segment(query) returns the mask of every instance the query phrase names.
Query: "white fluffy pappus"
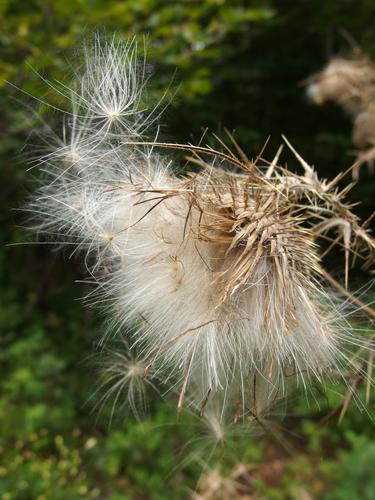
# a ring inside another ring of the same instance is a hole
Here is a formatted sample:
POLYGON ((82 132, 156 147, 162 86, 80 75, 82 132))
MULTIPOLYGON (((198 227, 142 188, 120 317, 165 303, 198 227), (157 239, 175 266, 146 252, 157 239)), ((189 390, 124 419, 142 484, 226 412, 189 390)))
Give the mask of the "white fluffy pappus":
MULTIPOLYGON (((143 74, 136 59, 136 43, 102 42, 96 39, 92 48, 84 48, 84 65, 76 75, 78 83, 70 89, 59 86, 58 90, 71 99, 72 107, 66 118, 59 147, 41 158, 36 165, 44 172, 42 185, 34 194, 28 208, 35 221, 32 229, 57 241, 66 240, 84 255, 86 268, 97 285, 92 301, 110 308, 109 319, 110 331, 116 335, 131 327, 128 343, 140 353, 141 359, 137 365, 119 353, 118 358, 126 366, 144 366, 144 373, 131 388, 133 393, 145 378, 161 379, 169 392, 177 395, 179 410, 186 404, 203 414, 220 407, 220 418, 242 420, 266 413, 273 402, 287 395, 293 385, 301 384, 306 390, 311 379, 321 380, 323 372, 340 369, 347 361, 345 344, 358 343, 341 310, 343 306, 330 293, 324 283, 317 239, 335 230, 334 243, 344 249, 347 275, 349 250, 374 252, 374 243, 343 201, 346 191, 338 192, 338 178, 330 182, 319 180, 314 170, 296 154, 303 168, 303 175, 294 174, 277 165, 278 157, 266 168, 228 151, 215 151, 211 148, 142 142, 143 135, 157 116, 157 108, 148 112, 142 104, 143 74), (189 151, 200 168, 199 173, 174 174, 173 160, 156 152, 159 147, 173 147, 189 151)), ((109 393, 126 386, 129 379, 124 372, 109 393)), ((116 368, 106 368, 114 381, 119 374, 117 362, 116 368)), ((127 399, 133 404, 136 399, 131 394, 127 399)))

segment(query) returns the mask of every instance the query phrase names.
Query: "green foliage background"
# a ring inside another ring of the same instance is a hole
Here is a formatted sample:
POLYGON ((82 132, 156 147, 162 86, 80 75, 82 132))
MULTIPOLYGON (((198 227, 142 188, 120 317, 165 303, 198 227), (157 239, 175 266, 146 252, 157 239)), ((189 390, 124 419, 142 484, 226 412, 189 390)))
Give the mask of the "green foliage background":
MULTIPOLYGON (((34 102, 19 90, 34 96, 43 96, 54 104, 56 96, 48 94, 37 72, 50 79, 64 79, 77 47, 94 29, 123 37, 148 35, 148 60, 153 74, 149 90, 151 97, 160 98, 168 84, 173 98, 163 117, 162 139, 176 141, 198 140, 205 126, 220 134, 225 127, 232 131, 250 157, 256 155, 270 134, 269 157, 280 143, 280 133, 284 133, 308 161, 317 167, 321 175, 331 177, 351 164, 350 121, 336 108, 318 109, 308 103, 299 82, 321 67, 329 56, 351 51, 339 30, 344 29, 375 57, 374 4, 373 0, 329 2, 322 0, 279 0, 239 1, 209 0, 173 2, 162 0, 0 0, 0 131, 1 228, 0 269, 1 289, 0 336, 0 499, 36 499, 40 500, 87 498, 130 499, 187 499, 196 485, 204 462, 226 474, 239 462, 253 465, 250 488, 255 498, 283 498, 374 499, 375 436, 373 400, 364 412, 353 404, 340 427, 334 417, 322 426, 318 419, 339 401, 333 390, 328 399, 317 394, 317 402, 293 401, 296 417, 284 419, 281 425, 260 438, 250 433, 230 440, 228 447, 213 449, 197 418, 183 414, 177 422, 174 408, 152 401, 150 411, 141 424, 121 415, 109 426, 108 410, 97 417, 88 401, 98 377, 91 359, 94 341, 100 334, 100 319, 95 311, 83 308, 76 300, 85 294, 84 286, 73 283, 81 274, 80 266, 46 248, 33 245, 5 246, 30 239, 21 228, 23 218, 12 212, 32 189, 22 148, 32 127, 36 126, 32 112, 16 102, 20 99, 43 113, 45 107, 34 102)), ((352 200, 362 202, 357 212, 368 217, 374 204, 375 180, 363 167, 360 184, 353 190, 352 200)))

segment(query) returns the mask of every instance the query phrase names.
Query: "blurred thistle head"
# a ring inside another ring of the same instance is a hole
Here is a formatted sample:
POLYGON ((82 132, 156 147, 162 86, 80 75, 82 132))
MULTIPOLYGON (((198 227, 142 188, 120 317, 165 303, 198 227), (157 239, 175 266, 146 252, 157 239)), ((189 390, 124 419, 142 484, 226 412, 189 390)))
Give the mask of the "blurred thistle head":
POLYGON ((352 133, 352 140, 354 144, 358 147, 362 149, 370 145, 375 145, 375 101, 367 110, 357 115, 354 121, 352 133))
POLYGON ((116 335, 128 328, 128 351, 137 350, 143 362, 134 361, 131 354, 112 353, 104 370, 107 375, 107 394, 136 406, 135 392, 143 393, 144 382, 160 378, 172 394, 177 393, 177 409, 190 406, 203 415, 207 410, 218 434, 223 420, 242 421, 255 418, 268 411, 272 403, 287 395, 293 386, 300 385, 307 391, 310 380, 321 380, 323 373, 340 369, 348 360, 345 345, 357 342, 343 311, 343 303, 326 284, 319 241, 330 240, 329 249, 342 249, 346 283, 351 253, 369 266, 374 254, 374 241, 357 220, 345 198, 349 188, 339 189, 340 176, 330 181, 320 180, 314 169, 305 162, 285 139, 300 164, 301 173, 294 173, 279 165, 280 149, 271 162, 249 160, 231 136, 229 145, 221 141, 218 147, 169 144, 143 140, 143 135, 152 124, 160 106, 148 111, 140 105, 144 83, 136 58, 136 44, 95 40, 93 49, 84 49, 85 62, 71 91, 63 90, 72 102, 58 147, 36 162, 47 175, 27 206, 34 218, 33 229, 40 234, 48 234, 58 242, 65 240, 83 255, 85 265, 97 286, 91 301, 108 307, 110 330, 116 335), (165 149, 186 150, 189 165, 183 174, 176 176, 173 159, 162 154, 165 149))
POLYGON ((367 57, 362 55, 359 57, 350 59, 338 58, 332 59, 325 68, 308 79, 307 94, 315 104, 321 105, 330 102, 335 103, 351 114, 356 115, 366 109, 369 101, 373 100, 375 92, 375 64, 367 57))
POLYGON ((252 485, 253 467, 239 462, 229 473, 224 474, 218 464, 215 468, 211 468, 204 464, 204 470, 198 484, 197 489, 193 494, 192 500, 218 500, 231 499, 235 500, 240 498, 245 500, 254 498, 254 490, 252 485))
POLYGON ((358 181, 360 168, 363 163, 368 163, 371 172, 375 156, 375 63, 357 46, 354 51, 354 56, 350 59, 337 58, 332 60, 323 70, 307 79, 307 94, 314 103, 320 105, 331 102, 341 107, 351 115, 353 120, 352 138, 353 144, 361 150, 357 152, 356 164, 352 170, 353 179, 358 181), (367 147, 368 151, 362 151, 367 147))

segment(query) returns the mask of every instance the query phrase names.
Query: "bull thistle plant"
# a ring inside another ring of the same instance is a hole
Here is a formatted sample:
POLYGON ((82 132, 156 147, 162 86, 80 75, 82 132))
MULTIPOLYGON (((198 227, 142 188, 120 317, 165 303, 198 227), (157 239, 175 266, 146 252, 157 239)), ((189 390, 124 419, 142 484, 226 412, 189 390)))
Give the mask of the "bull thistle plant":
POLYGON ((84 65, 76 72, 74 86, 57 85, 57 90, 71 101, 61 134, 53 138, 54 147, 35 164, 43 172, 41 185, 33 195, 27 209, 33 216, 33 230, 59 243, 66 242, 74 255, 79 251, 95 288, 93 302, 108 306, 109 328, 104 337, 103 369, 106 375, 101 403, 114 394, 116 401, 129 403, 137 411, 145 396, 145 385, 162 386, 168 394, 175 395, 177 410, 188 407, 215 423, 254 420, 268 412, 275 402, 285 397, 298 385, 307 391, 313 381, 323 382, 324 376, 345 378, 344 370, 365 371, 350 354, 353 345, 361 348, 364 357, 372 350, 367 339, 359 337, 348 321, 348 305, 352 297, 347 290, 351 260, 360 258, 367 269, 374 260, 375 244, 365 225, 361 225, 345 198, 352 185, 339 189, 344 173, 331 180, 320 179, 314 169, 304 161, 284 137, 284 143, 294 153, 301 172, 296 174, 280 164, 281 148, 269 163, 259 155, 255 161, 249 159, 230 135, 230 145, 217 139, 218 147, 164 143, 145 135, 159 117, 161 105, 147 112, 142 105, 145 78, 144 61, 138 61, 136 42, 100 41, 97 37, 93 44, 84 48, 84 65), (322 255, 334 249, 341 252, 345 285, 341 286, 323 269, 322 255), (187 167, 179 174, 174 166, 173 149, 187 153, 187 167), (112 336, 122 337, 125 331, 127 339, 118 343, 119 349, 105 347, 112 336))

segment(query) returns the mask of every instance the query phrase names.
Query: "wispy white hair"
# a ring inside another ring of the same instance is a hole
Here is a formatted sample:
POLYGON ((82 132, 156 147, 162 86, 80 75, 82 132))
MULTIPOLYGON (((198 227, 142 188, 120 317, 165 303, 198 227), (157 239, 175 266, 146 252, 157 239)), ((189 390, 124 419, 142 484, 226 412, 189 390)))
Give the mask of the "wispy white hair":
POLYGON ((143 102, 144 64, 137 61, 135 41, 124 43, 113 40, 101 43, 97 37, 93 45, 84 48, 84 64, 75 74, 76 82, 71 88, 60 85, 56 89, 71 101, 58 148, 39 159, 38 165, 44 172, 43 182, 28 206, 35 219, 34 229, 58 242, 65 241, 73 245, 73 253, 80 251, 96 290, 89 299, 109 309, 109 331, 113 336, 131 327, 130 346, 136 346, 142 360, 136 366, 144 366, 144 372, 135 385, 151 375, 163 380, 170 392, 178 394, 178 408, 188 403, 201 412, 220 406, 222 415, 230 413, 238 418, 265 412, 273 401, 287 394, 292 381, 306 386, 310 378, 320 379, 322 372, 338 368, 347 358, 341 341, 354 342, 351 331, 341 312, 342 306, 323 288, 316 237, 336 227, 344 247, 350 246, 352 235, 372 249, 372 241, 360 228, 336 188, 337 182, 320 182, 312 168, 302 162, 305 175, 297 176, 272 164, 266 172, 246 160, 240 161, 231 153, 214 153, 210 148, 191 148, 202 171, 184 176, 175 176, 172 159, 158 154, 156 141, 140 145, 145 132, 158 114, 158 107, 148 111, 143 102), (240 173, 228 173, 229 164, 234 164, 240 173), (215 158, 205 163, 201 153, 215 158))

